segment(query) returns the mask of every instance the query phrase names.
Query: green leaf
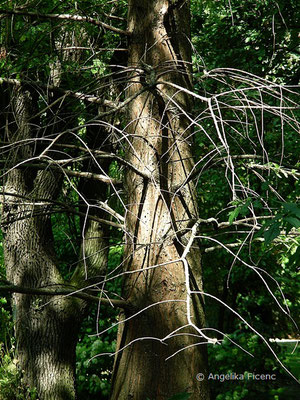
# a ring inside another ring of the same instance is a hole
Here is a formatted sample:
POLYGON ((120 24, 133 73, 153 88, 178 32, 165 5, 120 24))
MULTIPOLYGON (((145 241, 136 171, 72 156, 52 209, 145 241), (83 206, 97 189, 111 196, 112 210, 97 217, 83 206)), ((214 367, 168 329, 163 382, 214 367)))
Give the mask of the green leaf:
POLYGON ((264 208, 263 207, 262 202, 260 200, 256 200, 253 202, 253 206, 258 209, 264 208))
POLYGON ((248 204, 244 205, 244 206, 240 208, 240 212, 241 216, 245 216, 247 215, 249 211, 248 208, 248 204))
POLYGON ((296 251, 290 258, 289 262, 289 266, 293 266, 294 265, 298 266, 300 261, 300 246, 298 246, 296 251))
POLYGON ((277 222, 270 225, 269 229, 264 232, 264 237, 266 245, 267 245, 272 241, 278 236, 279 236, 280 232, 280 224, 281 223, 277 222))
POLYGON ((240 208, 238 207, 236 208, 231 212, 227 215, 229 215, 229 217, 228 221, 231 225, 235 219, 236 219, 240 212, 240 208))
POLYGON ((287 212, 291 213, 299 218, 300 218, 300 209, 296 204, 292 203, 284 203, 283 205, 283 209, 287 212))
POLYGON ((298 228, 300 227, 300 220, 298 218, 289 216, 287 217, 285 217, 284 220, 285 221, 289 222, 293 227, 298 228))

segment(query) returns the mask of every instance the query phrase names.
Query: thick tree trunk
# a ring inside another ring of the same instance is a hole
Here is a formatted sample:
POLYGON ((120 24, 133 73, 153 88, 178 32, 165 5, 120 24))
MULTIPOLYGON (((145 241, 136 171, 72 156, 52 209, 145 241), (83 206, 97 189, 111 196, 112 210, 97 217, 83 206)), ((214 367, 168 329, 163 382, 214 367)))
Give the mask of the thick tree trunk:
MULTIPOLYGON (((79 328, 87 305, 84 301, 70 297, 57 296, 53 297, 13 294, 13 305, 17 346, 16 353, 18 364, 23 374, 23 381, 30 387, 36 387, 39 400, 74 400, 76 396, 75 389, 75 350, 79 328)), ((2 223, 4 238, 4 251, 7 279, 15 285, 31 288, 43 288, 54 289, 66 283, 60 273, 54 253, 51 223, 49 215, 51 200, 55 200, 61 187, 61 178, 51 171, 16 168, 8 172, 5 184, 5 203, 3 208, 2 223)), ((81 250, 80 259, 70 284, 76 287, 82 287, 95 277, 105 274, 107 259, 107 241, 99 223, 86 219, 84 226, 84 244, 81 250)), ((32 157, 34 138, 30 117, 37 112, 32 109, 34 102, 30 93, 20 88, 11 99, 12 108, 10 114, 15 116, 15 121, 7 125, 13 128, 6 132, 6 139, 12 143, 32 139, 32 143, 21 147, 15 145, 8 159, 9 167, 13 167, 20 160, 32 157)), ((88 185, 82 185, 82 193, 86 201, 104 200, 105 192, 101 183, 95 183, 92 190, 88 185)), ((98 210, 91 213, 99 216, 98 210)))
MULTIPOLYGON (((189 392, 192 400, 209 399, 207 382, 197 382, 196 373, 206 373, 206 346, 198 331, 189 327, 183 328, 163 343, 155 339, 163 339, 176 330, 187 325, 187 302, 186 279, 183 262, 179 260, 190 237, 189 228, 198 217, 194 186, 191 182, 184 184, 193 167, 190 138, 191 132, 188 119, 184 115, 192 106, 189 96, 171 86, 175 84, 187 89, 191 88, 190 72, 189 13, 189 1, 149 0, 129 0, 129 29, 132 33, 129 51, 129 67, 136 69, 131 78, 130 95, 141 89, 142 85, 153 85, 148 91, 138 97, 131 103, 129 112, 131 141, 127 157, 137 168, 152 175, 151 179, 145 180, 131 172, 127 173, 128 210, 126 219, 127 235, 126 257, 128 271, 143 271, 128 275, 124 283, 124 295, 139 309, 154 305, 123 324, 118 336, 118 350, 134 342, 116 355, 111 400, 133 399, 138 400, 166 400, 176 393, 189 392)), ((202 287, 199 249, 195 242, 187 258, 191 280, 195 291, 202 287)), ((204 326, 204 314, 200 299, 193 294, 191 321, 200 328, 204 326)))
MULTIPOLYGON (((75 349, 77 341, 77 336, 81 315, 79 302, 74 299, 70 299, 57 296, 54 298, 15 294, 13 298, 13 305, 15 316, 15 329, 17 346, 16 355, 20 368, 23 372, 25 382, 30 387, 36 387, 40 399, 75 399, 74 381, 75 349)), ((7 277, 13 284, 31 288, 54 288, 63 283, 52 256, 47 248, 49 244, 49 230, 42 227, 43 223, 48 226, 46 218, 41 218, 37 221, 28 218, 12 223, 7 230, 5 237, 5 259, 7 271, 7 277)), ((23 214, 21 209, 25 207, 20 201, 17 207, 18 216, 22 218, 23 214)), ((44 182, 49 184, 52 177, 43 177, 44 182)), ((10 213, 12 218, 17 214, 10 213)), ((12 186, 5 186, 11 190, 12 186)))
MULTIPOLYGON (((24 382, 30 387, 36 387, 40 399, 75 399, 74 381, 75 348, 79 322, 78 315, 74 310, 79 308, 79 303, 74 299, 63 298, 58 296, 54 298, 42 297, 20 294, 13 294, 13 305, 17 346, 17 359, 23 374, 24 382)), ((50 171, 41 171, 35 172, 29 169, 17 168, 9 172, 5 184, 5 192, 10 194, 5 196, 4 212, 2 218, 4 234, 4 252, 7 275, 8 280, 14 284, 30 288, 40 288, 44 287, 53 288, 64 283, 56 264, 53 249, 53 240, 48 212, 49 202, 56 197, 60 186, 60 180, 50 171), (38 203, 33 199, 45 199, 38 203)), ((15 117, 15 121, 9 126, 15 126, 7 134, 7 139, 12 143, 22 140, 30 139, 33 134, 29 119, 36 111, 32 108, 34 103, 30 92, 21 88, 14 92, 11 99, 12 113, 15 117)), ((18 148, 13 148, 9 162, 11 168, 19 160, 31 157, 33 147, 31 143, 18 148)))

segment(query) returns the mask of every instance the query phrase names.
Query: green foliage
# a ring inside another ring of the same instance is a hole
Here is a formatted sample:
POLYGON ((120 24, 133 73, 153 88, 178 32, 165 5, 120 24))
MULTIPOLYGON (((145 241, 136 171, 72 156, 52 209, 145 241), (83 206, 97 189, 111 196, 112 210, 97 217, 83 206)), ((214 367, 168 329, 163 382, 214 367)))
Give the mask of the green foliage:
POLYGON ((269 0, 252 1, 244 0, 219 1, 205 0, 195 0, 191 2, 192 12, 192 20, 193 42, 202 60, 204 68, 209 69, 220 67, 227 67, 240 69, 281 82, 298 83, 299 75, 299 52, 297 52, 297 27, 299 23, 298 2, 294 0, 281 0, 277 1, 269 0))
POLYGON ((231 202, 234 207, 235 207, 234 210, 228 213, 229 218, 228 221, 231 224, 236 220, 238 216, 245 217, 248 213, 249 215, 250 206, 251 204, 254 208, 258 209, 262 207, 261 202, 250 197, 242 200, 235 200, 231 202))
POLYGON ((70 278, 77 264, 78 260, 79 248, 78 244, 77 235, 79 235, 79 231, 78 227, 79 223, 78 218, 70 216, 66 216, 65 214, 56 214, 52 216, 53 232, 55 248, 56 253, 59 264, 60 270, 62 274, 66 279, 70 278))
MULTIPOLYGON (((47 82, 50 78, 51 68, 60 65, 61 73, 61 87, 66 87, 67 90, 76 89, 80 86, 94 87, 96 79, 108 72, 107 66, 113 54, 111 51, 101 51, 106 48, 116 48, 121 42, 118 34, 108 31, 101 31, 101 27, 88 23, 71 21, 67 19, 63 20, 51 18, 47 19, 37 16, 18 16, 14 17, 11 24, 7 24, 6 20, 0 20, 0 43, 14 50, 8 52, 5 58, 0 58, 0 71, 9 71, 10 76, 34 81, 47 82), (89 50, 92 42, 97 50, 98 47, 103 49, 92 54, 89 50), (76 52, 68 49, 76 46, 81 47, 80 55, 76 52)), ((70 1, 66 3, 55 0, 28 1, 25 7, 22 1, 10 3, 2 7, 7 9, 19 7, 27 12, 42 14, 64 14, 88 16, 101 21, 105 20, 103 13, 109 14, 112 8, 105 0, 93 1, 70 1)), ((123 0, 115 6, 115 13, 125 17, 126 9, 123 0)), ((124 29, 124 22, 116 19, 114 26, 124 29)))
POLYGON ((32 388, 28 388, 22 381, 22 375, 18 368, 16 359, 13 356, 11 352, 4 353, 6 352, 2 349, 0 349, 1 353, 0 354, 0 400, 38 400, 36 389, 32 388))
MULTIPOLYGON (((209 371, 214 374, 228 374, 232 373, 241 374, 269 374, 275 376, 276 380, 256 380, 250 379, 227 381, 214 380, 210 381, 213 397, 217 400, 241 399, 254 400, 274 400, 274 396, 279 395, 278 399, 283 400, 287 398, 293 400, 297 399, 296 391, 298 384, 294 381, 289 381, 283 371, 274 360, 274 358, 267 348, 256 335, 246 330, 239 330, 230 335, 230 339, 234 341, 251 353, 254 357, 249 356, 235 346, 226 338, 221 346, 208 347, 210 363, 209 371), (291 397, 283 397, 289 394, 291 397)), ((299 372, 299 367, 293 367, 299 365, 300 349, 292 354, 290 350, 281 349, 277 345, 275 351, 284 363, 296 376, 300 377, 299 372)))
MULTIPOLYGON (((82 331, 76 350, 76 362, 77 380, 78 398, 84 400, 92 400, 101 393, 101 399, 108 399, 110 388, 110 381, 112 369, 113 359, 107 355, 101 356, 99 354, 108 353, 113 353, 115 350, 115 342, 116 328, 112 329, 108 332, 100 336, 95 335, 95 318, 98 310, 94 309, 84 323, 81 331, 82 331)), ((99 320, 98 331, 101 331, 110 326, 116 317, 115 313, 104 310, 101 314, 101 319, 99 320)))
MULTIPOLYGON (((198 92, 219 93, 223 90, 244 89, 249 86, 248 75, 243 83, 227 79, 225 72, 221 80, 208 79, 204 71, 224 67, 242 69, 280 83, 297 84, 299 79, 299 53, 297 49, 299 18, 297 1, 277 0, 239 1, 192 0, 192 34, 195 87, 198 92)), ((300 184, 276 162, 263 164, 270 169, 263 174, 264 182, 251 173, 252 164, 245 165, 237 159, 236 171, 242 183, 255 191, 255 195, 239 194, 239 198, 233 202, 222 159, 228 155, 222 150, 216 163, 200 163, 199 170, 204 166, 196 189, 202 218, 218 215, 219 222, 229 221, 231 228, 227 234, 217 233, 225 245, 235 243, 233 222, 252 215, 253 210, 259 216, 266 215, 266 201, 275 218, 265 219, 261 230, 255 237, 264 237, 265 244, 255 242, 238 253, 243 260, 258 265, 276 278, 285 294, 285 302, 281 298, 281 294, 274 282, 268 282, 281 304, 288 305, 292 315, 300 315, 300 302, 296 295, 300 290, 300 285, 296 269, 300 260, 299 236, 290 239, 285 235, 300 227, 299 207, 295 203, 300 184), (287 203, 279 203, 270 188, 279 189, 287 203)), ((84 89, 85 93, 95 93, 100 79, 104 81, 111 71, 109 64, 113 57, 113 52, 98 49, 119 47, 123 43, 119 35, 85 23, 49 20, 25 16, 15 16, 8 24, 6 18, 0 19, 1 43, 12 49, 5 59, 0 59, 1 74, 9 70, 10 77, 31 79, 46 82, 50 81, 50 65, 58 60, 61 65, 61 87, 70 90, 84 89), (61 49, 74 45, 86 48, 77 56, 68 57, 61 49), (62 42, 57 46, 53 37, 62 42), (92 42, 95 50, 89 51, 92 42)), ((224 346, 209 347, 210 371, 229 373, 234 368, 235 372, 254 371, 275 371, 281 377, 273 386, 268 384, 256 385, 252 382, 236 385, 230 382, 214 383, 211 388, 217 400, 260 400, 292 399, 288 389, 289 383, 269 352, 253 334, 227 310, 208 301, 206 305, 209 326, 231 333, 230 337, 256 356, 254 360, 225 340, 224 346)), ((273 300, 252 270, 246 268, 237 261, 231 270, 232 257, 221 248, 210 257, 203 255, 205 290, 219 297, 268 336, 294 336, 295 328, 290 320, 275 306, 270 308, 273 300)), ((100 353, 112 353, 115 348, 115 328, 100 336, 92 336, 98 331, 104 330, 117 319, 117 311, 103 309, 99 317, 94 308, 84 322, 76 352, 77 385, 80 400, 92 400, 98 397, 107 400, 113 359, 107 356, 97 357, 100 353)), ((232 155, 268 153, 271 159, 279 160, 282 140, 281 118, 265 118, 262 122, 261 111, 254 111, 247 121, 247 135, 243 134, 242 123, 237 135, 232 127, 226 125, 226 135, 232 155), (259 146, 256 125, 264 125, 264 152, 259 146)), ((55 250, 62 274, 66 278, 70 277, 78 260, 80 237, 80 218, 58 213, 52 216, 55 250)), ((58 1, 26 1, 28 11, 44 13, 66 13, 86 15, 103 20, 105 13, 111 13, 111 3, 104 0, 58 1)), ((0 368, 0 400, 37 398, 24 387, 12 356, 4 351, 0 368)), ((197 161, 214 149, 211 140, 219 142, 210 116, 205 114, 201 120, 204 131, 195 132, 195 154, 197 161)), ((0 334, 1 352, 10 347, 9 338, 12 333, 12 318, 7 298, 0 298, 0 334)), ((299 159, 299 152, 294 131, 288 128, 285 132, 285 161, 296 167, 299 159)), ((123 253, 121 231, 111 240, 108 268, 110 273, 120 265, 123 253)), ((76 124, 83 125, 89 120, 90 110, 75 102, 70 104, 65 120, 75 115, 76 124)), ((65 182, 62 202, 67 200, 70 207, 78 210, 78 196, 70 184, 65 182)), ((299 354, 282 353, 281 358, 292 371, 298 372, 299 354)), ((114 12, 121 17, 126 17, 127 1, 121 0, 114 5, 114 12)), ((223 106, 222 113, 224 121, 235 121, 242 117, 223 106)), ((122 178, 122 167, 115 161, 110 164, 110 177, 122 178)), ((110 293, 120 294, 121 280, 114 280, 104 288, 110 293)), ((190 398, 188 392, 174 395, 170 400, 182 400, 190 398)), ((246 93, 252 101, 259 101, 262 92, 246 93)), ((24 1, 5 2, 7 7, 23 7, 24 1)), ((232 107, 240 104, 236 97, 228 98, 232 107)), ((125 29, 123 20, 115 20, 113 25, 125 29)), ((4 273, 2 250, 0 249, 1 277, 4 273)), ((84 140, 87 130, 82 127, 78 135, 84 140)), ((79 161, 71 167, 79 171, 83 164, 79 161)), ((203 104, 195 103, 195 110, 203 111, 203 104)), ((115 197, 109 200, 118 209, 115 197)), ((270 103, 279 106, 280 102, 273 99, 270 103)), ((78 179, 69 180, 77 187, 78 179)), ((39 105, 42 110, 45 105, 42 100, 39 105)), ((68 152, 73 158, 79 154, 68 152)))
POLYGON ((0 346, 4 346, 5 347, 9 344, 10 340, 10 336, 12 333, 12 326, 13 328, 12 318, 9 305, 8 304, 7 298, 3 297, 1 298, 0 296, 0 346))
MULTIPOLYGON (((214 155, 214 145, 210 142, 221 145, 209 114, 206 120, 201 103, 195 107, 201 117, 202 129, 195 136, 195 158, 199 160, 211 151, 211 158, 198 163, 200 183, 197 188, 201 218, 208 218, 217 215, 219 222, 229 222, 232 226, 226 233, 220 230, 215 236, 222 244, 238 245, 231 250, 250 265, 256 265, 276 279, 285 296, 285 302, 277 286, 263 273, 271 290, 283 306, 289 305, 292 316, 299 316, 299 277, 296 270, 300 260, 299 239, 296 231, 299 227, 297 199, 299 195, 299 183, 295 174, 299 157, 298 134, 287 126, 284 132, 284 159, 279 163, 282 143, 281 120, 273 117, 263 118, 253 109, 245 121, 243 115, 228 109, 223 102, 221 112, 224 130, 230 153, 234 158, 235 172, 244 186, 251 189, 251 193, 236 192, 238 199, 233 201, 228 182, 232 177, 230 173, 226 176, 225 152, 214 155), (258 241, 241 247, 246 235, 235 236, 235 230, 246 231, 243 225, 235 226, 233 222, 246 218, 251 218, 254 214, 262 219, 257 220, 264 225, 253 237, 259 239, 264 238, 265 242, 258 241), (244 154, 266 155, 274 162, 264 163, 267 169, 261 173, 262 180, 252 173, 253 163, 244 164, 238 157, 244 154), (261 151, 256 127, 263 125, 265 154, 261 151), (277 191, 288 203, 280 203, 273 192, 277 191), (247 125, 247 130, 235 123, 240 117, 247 125), (289 175, 285 172, 284 164, 291 164, 289 175), (229 127, 227 121, 235 121, 229 127), (287 236, 291 231, 296 234, 287 236)), ((194 0, 192 4, 192 41, 195 47, 193 54, 195 86, 199 93, 204 95, 244 89, 249 84, 255 86, 244 74, 246 84, 229 79, 226 72, 217 80, 208 78, 207 71, 216 68, 233 68, 246 71, 279 83, 299 84, 299 52, 295 54, 297 35, 295 27, 299 22, 296 1, 235 1, 225 2, 194 0)), ((225 341, 224 346, 208 347, 211 372, 218 373, 253 371, 276 371, 279 379, 273 384, 263 383, 211 382, 212 398, 220 400, 243 399, 296 399, 295 383, 282 371, 267 348, 249 332, 242 322, 220 304, 206 300, 207 325, 227 333, 231 332, 230 337, 253 354, 253 358, 225 341)), ((204 285, 205 291, 214 295, 230 306, 266 337, 295 338, 297 330, 290 319, 283 315, 256 274, 222 248, 203 256, 204 285)), ((298 361, 298 354, 291 355, 294 361, 290 363, 287 355, 280 351, 279 356, 291 370, 298 361)), ((248 99, 260 103, 260 91, 247 92, 248 99)), ((238 96, 226 97, 227 104, 238 106, 239 102, 238 96)), ((211 241, 202 239, 203 247, 212 246, 211 241)), ((211 231, 202 235, 214 236, 211 231)), ((272 99, 263 97, 275 105, 272 99)))
MULTIPOLYGON (((92 400, 97 396, 101 395, 102 400, 108 399, 110 390, 110 381, 113 364, 113 357, 108 356, 115 351, 116 344, 115 339, 117 331, 117 327, 113 328, 101 335, 95 334, 108 328, 118 320, 118 311, 108 307, 103 308, 99 315, 96 307, 91 308, 88 316, 82 324, 80 337, 76 349, 76 371, 78 396, 79 400, 92 400)), ((108 271, 112 271, 119 266, 123 255, 123 246, 120 244, 111 244, 108 259, 108 271)), ((114 280, 107 283, 107 292, 120 295, 120 280, 114 280)))
POLYGON ((285 233, 286 235, 290 232, 292 228, 296 228, 296 229, 300 227, 300 208, 296 204, 292 203, 283 203, 276 215, 271 221, 266 221, 262 229, 266 245, 270 244, 273 240, 279 236, 282 229, 285 229, 285 233))
POLYGON ((101 75, 100 76, 105 74, 106 71, 107 73, 106 65, 107 67, 107 63, 98 59, 94 59, 93 62, 93 67, 91 69, 92 74, 99 75, 101 75))

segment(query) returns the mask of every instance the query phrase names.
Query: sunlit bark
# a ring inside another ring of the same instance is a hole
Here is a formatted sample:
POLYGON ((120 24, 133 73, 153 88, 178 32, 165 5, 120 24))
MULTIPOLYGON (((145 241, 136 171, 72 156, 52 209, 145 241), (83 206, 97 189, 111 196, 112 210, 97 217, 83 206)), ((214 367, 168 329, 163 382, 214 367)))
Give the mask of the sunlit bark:
MULTIPOLYGON (((127 270, 145 270, 128 276, 124 284, 124 296, 140 309, 160 302, 124 324, 119 331, 118 350, 135 341, 116 356, 111 399, 148 399, 165 400, 177 393, 184 392, 192 393, 191 399, 209 399, 207 384, 196 380, 197 373, 206 371, 206 350, 204 345, 189 348, 166 360, 176 352, 186 347, 204 341, 199 337, 180 335, 166 340, 164 344, 159 341, 175 330, 187 324, 186 295, 186 282, 182 261, 176 262, 182 255, 190 234, 182 235, 191 222, 198 217, 195 189, 192 183, 181 186, 193 167, 189 122, 183 113, 192 107, 190 100, 183 92, 176 91, 168 86, 168 82, 175 83, 185 88, 191 88, 190 70, 189 15, 189 1, 170 2, 166 0, 152 1, 130 0, 129 5, 128 25, 132 33, 129 51, 129 66, 135 70, 131 77, 129 96, 140 89, 144 84, 152 87, 132 102, 129 110, 131 141, 128 151, 128 160, 139 169, 151 174, 151 179, 144 179, 128 170, 126 181, 128 209, 126 219, 127 236, 126 257, 127 270), (164 264, 154 269, 148 269, 159 264, 164 264), (166 83, 159 84, 160 79, 166 83)), ((200 251, 195 243, 188 257, 191 279, 194 285, 201 288, 200 251)), ((193 303, 192 318, 194 323, 200 327, 204 326, 204 315, 201 303, 195 296, 193 303)), ((192 329, 186 328, 179 333, 196 333, 192 329)))

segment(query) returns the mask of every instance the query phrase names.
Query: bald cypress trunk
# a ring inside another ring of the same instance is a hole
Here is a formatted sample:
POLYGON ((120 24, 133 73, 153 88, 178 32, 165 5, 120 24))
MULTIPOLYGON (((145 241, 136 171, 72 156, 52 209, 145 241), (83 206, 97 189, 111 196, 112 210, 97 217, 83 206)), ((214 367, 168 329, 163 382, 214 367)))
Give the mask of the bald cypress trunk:
MULTIPOLYGON (((140 170, 151 175, 151 179, 144 179, 128 170, 126 180, 128 199, 126 250, 127 270, 139 272, 127 275, 124 284, 124 296, 140 310, 146 307, 151 306, 137 316, 124 323, 119 330, 118 349, 126 348, 116 355, 111 400, 133 399, 138 400, 152 399, 166 400, 176 393, 190 392, 192 400, 209 398, 207 383, 195 380, 197 373, 206 373, 206 345, 190 346, 203 342, 202 338, 189 335, 198 333, 189 326, 177 332, 183 335, 170 337, 163 343, 159 341, 181 327, 187 326, 186 282, 183 262, 179 261, 190 236, 189 229, 191 222, 198 220, 198 212, 194 184, 185 182, 194 165, 191 150, 191 131, 188 118, 183 114, 191 110, 192 104, 188 95, 171 85, 179 85, 184 89, 192 89, 191 77, 190 18, 188 1, 148 0, 129 0, 128 26, 131 33, 129 51, 129 67, 133 70, 129 95, 136 93, 145 85, 149 89, 136 98, 130 105, 129 111, 131 142, 128 148, 128 160, 140 170)), ((187 258, 192 282, 195 290, 202 288, 201 275, 200 252, 195 241, 187 258)), ((198 297, 194 295, 191 313, 193 323, 200 328, 204 326, 204 311, 198 297)), ((131 316, 127 313, 123 318, 131 316)))

